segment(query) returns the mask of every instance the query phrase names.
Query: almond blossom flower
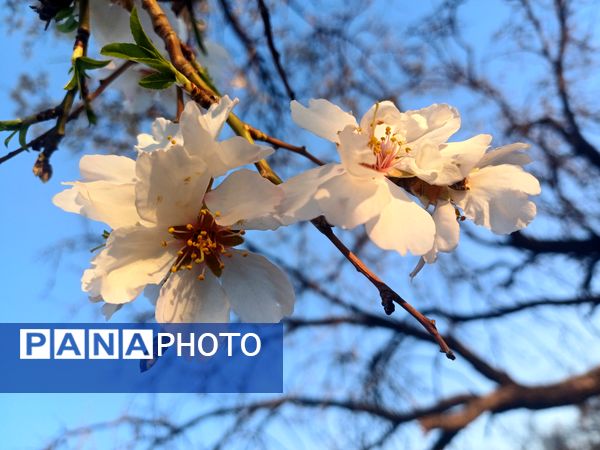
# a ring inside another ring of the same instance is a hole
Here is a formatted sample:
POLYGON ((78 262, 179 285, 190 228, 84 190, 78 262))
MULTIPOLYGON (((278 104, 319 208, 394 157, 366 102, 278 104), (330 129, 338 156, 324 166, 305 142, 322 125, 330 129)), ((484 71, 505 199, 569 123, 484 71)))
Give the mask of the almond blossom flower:
POLYGON ((367 233, 373 242, 383 249, 393 249, 404 255, 408 251, 419 256, 429 252, 434 245, 435 228, 433 219, 425 209, 414 202, 405 188, 399 186, 389 178, 418 178, 425 182, 446 185, 463 179, 465 175, 463 165, 485 150, 491 138, 487 135, 480 135, 464 142, 446 143, 447 139, 460 127, 460 120, 457 111, 447 105, 435 105, 419 110, 402 113, 389 101, 377 103, 364 115, 359 124, 354 117, 326 100, 310 100, 308 109, 294 101, 291 105, 293 119, 299 125, 326 139, 336 143, 342 164, 329 164, 294 177, 282 186, 287 195, 280 208, 283 223, 309 219, 321 214, 333 225, 349 229, 365 223, 367 233))
POLYGON ((458 245, 460 229, 459 221, 469 219, 497 234, 508 234, 526 227, 536 215, 536 205, 530 200, 530 196, 539 195, 541 191, 539 181, 522 167, 532 160, 524 152, 529 146, 520 142, 494 149, 482 155, 480 159, 468 169, 468 173, 462 181, 453 184, 437 194, 437 200, 433 200, 436 204, 433 216, 436 227, 436 237, 433 249, 424 256, 411 274, 413 278, 421 269, 425 262, 432 263, 436 261, 438 252, 450 252, 458 245))
POLYGON ((134 300, 147 286, 161 285, 156 307, 156 319, 160 322, 223 322, 228 320, 230 308, 244 321, 276 322, 293 310, 294 292, 284 273, 262 256, 235 248, 244 242, 244 229, 269 229, 277 225, 272 217, 282 195, 281 190, 254 172, 244 169, 233 172, 213 190, 207 191, 214 178, 233 168, 253 162, 251 155, 258 159, 268 153, 265 148, 246 143, 245 150, 237 138, 219 142, 215 140, 233 103, 227 97, 203 114, 194 106, 187 105, 180 121, 180 142, 172 139, 166 147, 139 152, 137 161, 122 157, 96 155, 82 158, 81 165, 83 181, 72 183, 71 189, 57 194, 53 202, 63 209, 105 222, 113 228, 104 248, 92 261, 92 268, 85 271, 81 287, 94 299, 100 298, 109 304, 120 305, 134 300))

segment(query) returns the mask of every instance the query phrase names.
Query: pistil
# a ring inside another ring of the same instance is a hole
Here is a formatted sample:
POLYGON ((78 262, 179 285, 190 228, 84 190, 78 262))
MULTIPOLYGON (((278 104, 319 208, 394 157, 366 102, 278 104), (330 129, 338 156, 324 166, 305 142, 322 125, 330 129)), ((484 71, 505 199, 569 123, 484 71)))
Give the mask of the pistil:
MULTIPOLYGON (((219 277, 225 265, 222 260, 222 256, 231 256, 229 249, 243 243, 244 230, 233 230, 227 227, 223 227, 216 223, 215 218, 219 216, 219 212, 212 214, 208 209, 204 208, 199 211, 196 222, 169 227, 168 231, 172 238, 171 244, 180 242, 181 248, 177 253, 177 257, 171 268, 172 273, 182 270, 192 270, 195 264, 201 266, 201 272, 197 279, 204 280, 207 266, 215 276, 219 277)), ((160 245, 165 246, 169 244, 164 240, 160 245)))

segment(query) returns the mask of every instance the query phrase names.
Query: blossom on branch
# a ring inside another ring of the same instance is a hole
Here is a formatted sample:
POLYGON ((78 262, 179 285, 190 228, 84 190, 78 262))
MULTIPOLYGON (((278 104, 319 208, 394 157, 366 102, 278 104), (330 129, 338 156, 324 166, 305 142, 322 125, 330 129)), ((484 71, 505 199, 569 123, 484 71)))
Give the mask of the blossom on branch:
POLYGON ((447 142, 460 127, 460 115, 450 105, 436 104, 419 110, 400 112, 392 102, 385 101, 374 104, 358 123, 354 117, 326 100, 310 100, 308 108, 293 100, 291 105, 292 117, 297 124, 319 136, 335 143, 342 163, 331 163, 296 176, 283 185, 286 196, 280 207, 282 222, 286 224, 322 215, 333 225, 349 229, 365 223, 367 233, 373 242, 383 249, 393 249, 404 255, 407 251, 424 257, 424 261, 434 262, 438 251, 450 252, 458 245, 460 221, 467 217, 497 233, 509 233, 527 225, 535 215, 535 206, 528 197, 540 193, 538 181, 520 167, 528 159, 520 151, 527 147, 522 144, 516 144, 485 153, 492 139, 490 135, 481 134, 460 142, 447 142))
POLYGON ((226 97, 203 113, 192 101, 187 104, 178 125, 160 118, 154 123, 152 134, 138 137, 138 156, 136 161, 125 157, 96 155, 83 157, 80 165, 83 179, 54 198, 54 203, 65 210, 104 222, 113 228, 103 250, 93 259, 91 268, 85 271, 81 286, 92 298, 118 305, 133 301, 147 286, 160 285, 155 318, 160 322, 223 322, 228 320, 230 308, 245 322, 276 322, 293 310, 294 293, 287 276, 264 257, 238 248, 244 241, 244 230, 276 228, 278 224, 274 216, 283 194, 281 190, 255 172, 245 169, 232 172, 214 189, 210 189, 216 178, 236 168, 254 162, 270 153, 271 149, 251 144, 239 137, 221 141, 216 140, 234 103, 226 97))

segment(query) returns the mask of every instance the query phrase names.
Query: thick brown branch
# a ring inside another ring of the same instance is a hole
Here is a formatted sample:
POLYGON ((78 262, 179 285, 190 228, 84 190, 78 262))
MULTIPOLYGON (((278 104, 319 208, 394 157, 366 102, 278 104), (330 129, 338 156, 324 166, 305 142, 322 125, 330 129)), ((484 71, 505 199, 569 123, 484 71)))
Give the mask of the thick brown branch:
POLYGON ((576 405, 583 402, 592 397, 600 395, 600 367, 597 367, 583 374, 568 378, 556 383, 536 386, 524 386, 513 384, 502 386, 486 395, 475 398, 465 403, 463 407, 457 411, 430 415, 419 420, 425 430, 439 429, 446 431, 457 431, 463 429, 483 413, 498 413, 523 408, 531 410, 538 410, 571 405, 576 405))

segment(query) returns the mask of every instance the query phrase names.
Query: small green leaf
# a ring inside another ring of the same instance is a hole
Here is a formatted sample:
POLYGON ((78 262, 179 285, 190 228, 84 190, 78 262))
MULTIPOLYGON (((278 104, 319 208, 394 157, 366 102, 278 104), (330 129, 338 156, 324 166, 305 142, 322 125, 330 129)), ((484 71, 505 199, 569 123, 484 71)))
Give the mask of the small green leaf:
POLYGON ((90 105, 87 105, 85 110, 89 125, 96 125, 97 121, 97 117, 90 105))
POLYGON ((100 53, 105 56, 114 57, 124 59, 133 60, 143 58, 151 58, 154 56, 152 54, 143 48, 135 44, 129 43, 112 43, 108 44, 102 48, 100 53))
POLYGON ((65 8, 64 8, 58 11, 56 15, 55 16, 55 20, 58 22, 68 17, 73 15, 74 10, 73 6, 65 8))
POLYGON ((71 78, 68 83, 64 86, 64 90, 71 90, 77 88, 79 84, 79 74, 77 70, 75 70, 71 78))
POLYGON ((4 141, 5 148, 6 146, 7 148, 11 140, 18 131, 19 130, 14 130, 13 132, 9 134, 9 135, 4 141))
POLYGON ((77 20, 75 20, 73 16, 69 16, 64 22, 59 23, 58 22, 56 26, 59 31, 65 33, 69 33, 73 31, 78 27, 78 23, 77 20))
POLYGON ((113 44, 109 44, 102 48, 101 53, 103 56, 115 57, 136 62, 150 67, 158 71, 173 71, 171 64, 161 56, 157 56, 145 49, 135 44, 125 43, 115 43, 113 44))
POLYGON ((169 72, 157 72, 142 78, 139 82, 140 86, 148 89, 159 90, 167 89, 169 87, 176 81, 173 73, 169 72))
POLYGON ((27 133, 29 126, 24 126, 20 128, 19 133, 19 143, 21 147, 25 147, 27 145, 27 141, 26 139, 27 133))
POLYGON ((160 54, 146 34, 143 29, 137 12, 137 10, 134 6, 130 15, 130 28, 134 39, 137 44, 141 47, 151 52, 156 56, 160 56, 160 54))
POLYGON ((77 58, 76 62, 79 66, 80 69, 85 70, 92 70, 102 68, 109 64, 110 60, 101 61, 103 60, 97 60, 84 56, 77 58))

